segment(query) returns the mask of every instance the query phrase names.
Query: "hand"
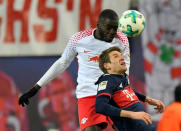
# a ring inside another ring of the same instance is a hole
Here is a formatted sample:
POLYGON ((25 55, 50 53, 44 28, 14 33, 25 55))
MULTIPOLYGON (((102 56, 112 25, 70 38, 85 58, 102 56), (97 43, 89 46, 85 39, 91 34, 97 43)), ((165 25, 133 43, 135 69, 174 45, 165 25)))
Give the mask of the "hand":
POLYGON ((138 120, 142 120, 147 124, 152 124, 152 120, 150 115, 148 113, 144 112, 133 112, 131 116, 132 119, 138 120))
POLYGON ((41 87, 40 86, 36 84, 33 88, 26 93, 22 95, 19 99, 19 105, 22 105, 24 108, 25 104, 28 105, 29 103, 29 99, 35 95, 41 87))
POLYGON ((149 103, 148 104, 156 106, 154 109, 157 110, 157 113, 161 113, 165 110, 165 106, 162 101, 154 99, 147 97, 146 98, 145 102, 149 103))
POLYGON ((148 113, 144 112, 138 112, 128 111, 122 110, 121 113, 120 117, 121 116, 122 117, 126 117, 137 120, 142 120, 147 124, 152 124, 152 120, 150 115, 148 113))

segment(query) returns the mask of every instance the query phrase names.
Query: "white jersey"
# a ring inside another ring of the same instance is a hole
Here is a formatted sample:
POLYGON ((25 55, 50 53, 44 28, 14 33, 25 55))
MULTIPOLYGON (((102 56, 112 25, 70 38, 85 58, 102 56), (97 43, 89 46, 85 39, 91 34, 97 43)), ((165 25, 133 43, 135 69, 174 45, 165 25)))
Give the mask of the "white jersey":
POLYGON ((97 85, 94 84, 103 73, 99 68, 98 61, 99 63, 99 56, 103 50, 107 49, 113 46, 118 46, 121 50, 125 60, 128 70, 127 69, 127 74, 129 74, 130 58, 129 45, 127 37, 122 33, 118 31, 115 37, 112 42, 107 42, 99 40, 94 37, 93 33, 95 29, 91 29, 83 31, 77 33, 72 36, 67 45, 62 55, 62 57, 57 60, 45 74, 37 83, 38 85, 43 86, 53 79, 67 68, 75 57, 77 57, 78 61, 78 76, 77 80, 78 84, 76 90, 76 94, 77 98, 80 98, 88 96, 96 95, 97 93, 97 85))

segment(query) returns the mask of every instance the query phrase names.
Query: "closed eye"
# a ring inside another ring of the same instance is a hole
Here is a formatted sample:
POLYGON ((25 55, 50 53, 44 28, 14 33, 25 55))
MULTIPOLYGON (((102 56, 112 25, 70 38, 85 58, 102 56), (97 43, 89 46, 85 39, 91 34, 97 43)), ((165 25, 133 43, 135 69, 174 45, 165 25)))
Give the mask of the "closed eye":
POLYGON ((117 54, 113 54, 113 57, 116 58, 119 56, 117 54))

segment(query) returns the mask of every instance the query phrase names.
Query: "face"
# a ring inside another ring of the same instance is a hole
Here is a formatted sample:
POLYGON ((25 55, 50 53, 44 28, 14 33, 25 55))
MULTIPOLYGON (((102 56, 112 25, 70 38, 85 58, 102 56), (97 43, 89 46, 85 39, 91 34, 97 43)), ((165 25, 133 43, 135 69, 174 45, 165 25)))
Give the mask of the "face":
POLYGON ((108 69, 108 73, 113 74, 123 74, 127 69, 124 59, 123 55, 119 52, 117 51, 113 51, 109 53, 110 63, 105 63, 105 68, 108 69))
POLYGON ((118 26, 118 20, 114 20, 106 19, 104 20, 100 20, 97 26, 97 29, 101 38, 100 39, 107 42, 111 42, 115 36, 117 32, 118 26))

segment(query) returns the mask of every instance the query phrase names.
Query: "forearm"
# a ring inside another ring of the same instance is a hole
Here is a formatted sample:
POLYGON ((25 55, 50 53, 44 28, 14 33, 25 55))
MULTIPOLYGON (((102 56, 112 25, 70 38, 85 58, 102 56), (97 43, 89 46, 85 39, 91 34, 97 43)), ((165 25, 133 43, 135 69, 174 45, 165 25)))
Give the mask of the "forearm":
POLYGON ((124 110, 121 110, 120 108, 112 106, 109 104, 109 100, 110 100, 109 96, 100 96, 96 98, 96 102, 95 109, 96 112, 107 116, 114 117, 125 117, 137 120, 143 120, 145 123, 150 124, 152 123, 151 116, 148 114, 144 112, 136 112, 124 110))
POLYGON ((153 103, 155 99, 149 98, 151 97, 146 96, 145 101, 145 102, 149 103, 153 103))
POLYGON ((131 118, 131 115, 132 111, 121 110, 120 115, 120 117, 124 117, 131 118))
POLYGON ((96 108, 96 112, 107 116, 114 117, 124 117, 134 119, 141 119, 138 113, 146 113, 144 112, 136 112, 124 110, 122 110, 119 108, 112 106, 107 103, 100 103, 96 106, 99 106, 99 108, 96 108))
POLYGON ((108 105, 109 101, 109 96, 99 96, 96 100, 95 110, 96 112, 107 116, 116 117, 126 117, 131 118, 131 113, 132 113, 131 111, 121 110, 120 108, 112 106, 109 104, 108 105))
POLYGON ((146 96, 134 90, 134 91, 136 95, 140 101, 145 102, 146 98, 146 96))
POLYGON ((146 102, 151 105, 155 106, 157 107, 153 109, 156 109, 158 113, 162 113, 165 109, 165 106, 163 102, 159 100, 155 99, 153 99, 147 96, 145 100, 145 102, 146 102))
POLYGON ((109 101, 109 96, 100 96, 96 99, 95 110, 96 112, 107 116, 117 117, 121 117, 120 116, 121 109, 117 107, 111 106, 109 103, 108 105, 109 101))
POLYGON ((56 77, 66 69, 71 63, 75 57, 77 53, 75 49, 77 47, 73 44, 75 43, 69 42, 66 47, 63 53, 62 54, 62 55, 49 69, 37 83, 38 85, 42 87, 48 83, 56 77))
POLYGON ((162 102, 162 101, 148 97, 147 95, 145 101, 146 102, 151 105, 157 106, 158 108, 162 108, 164 111, 164 107, 165 108, 163 103, 162 102))
POLYGON ((59 58, 49 69, 42 77, 37 83, 38 85, 42 87, 48 83, 56 77, 61 73, 69 66, 71 62, 68 62, 63 59, 64 58, 59 58))
POLYGON ((155 100, 151 98, 140 93, 134 90, 135 93, 139 100, 141 100, 141 101, 149 103, 154 101, 155 100))
POLYGON ((122 110, 120 114, 121 117, 125 117, 137 120, 142 120, 147 124, 151 124, 152 122, 151 116, 147 113, 145 112, 136 112, 130 111, 122 110))

